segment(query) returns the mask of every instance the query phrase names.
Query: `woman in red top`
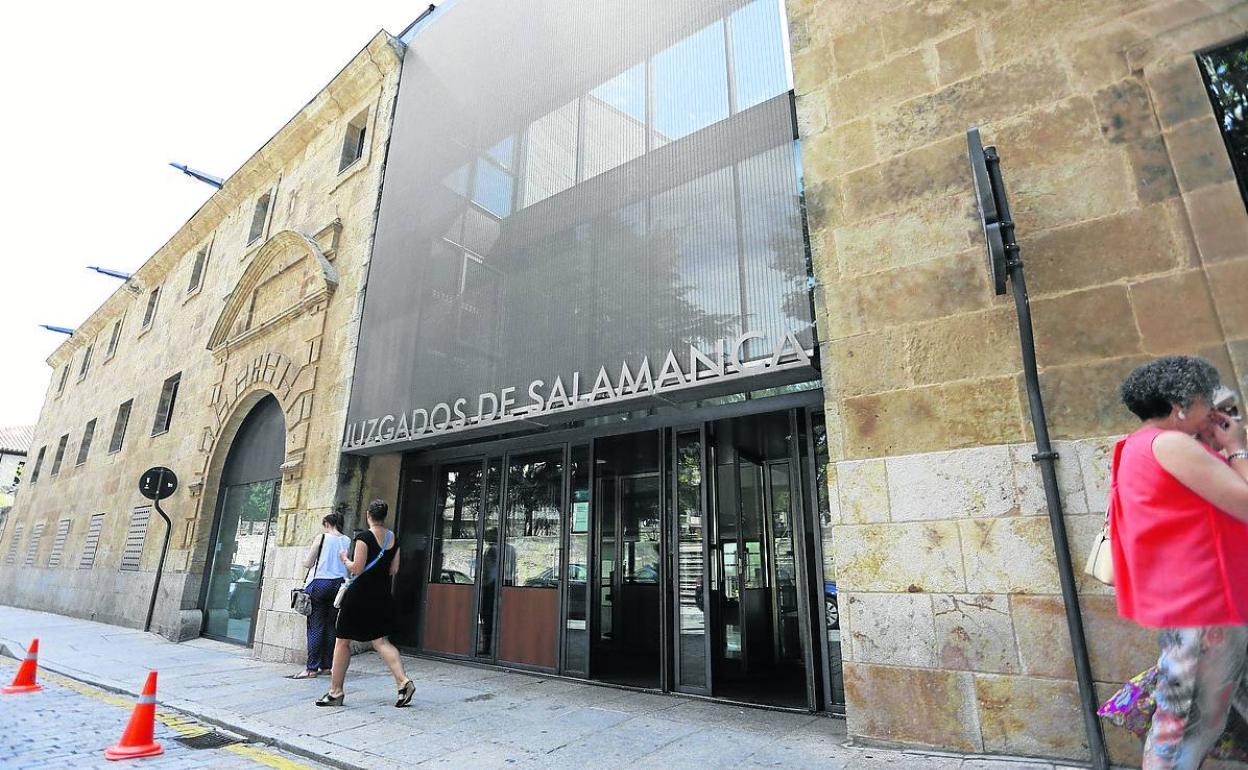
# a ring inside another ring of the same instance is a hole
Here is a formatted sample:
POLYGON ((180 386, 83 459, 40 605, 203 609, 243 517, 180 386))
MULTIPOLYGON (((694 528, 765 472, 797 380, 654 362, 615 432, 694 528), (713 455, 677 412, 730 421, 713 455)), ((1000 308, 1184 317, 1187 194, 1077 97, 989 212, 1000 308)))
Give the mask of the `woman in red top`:
POLYGON ((1223 731, 1236 690, 1243 685, 1248 648, 1248 452, 1243 424, 1212 408, 1212 394, 1219 384, 1218 372, 1208 360, 1174 355, 1145 364, 1128 375, 1121 388, 1122 401, 1144 424, 1115 447, 1109 516, 1119 614, 1144 626, 1161 630, 1157 706, 1145 747, 1143 770, 1195 770, 1223 731), (1204 432, 1226 451, 1225 457, 1195 437, 1204 432))

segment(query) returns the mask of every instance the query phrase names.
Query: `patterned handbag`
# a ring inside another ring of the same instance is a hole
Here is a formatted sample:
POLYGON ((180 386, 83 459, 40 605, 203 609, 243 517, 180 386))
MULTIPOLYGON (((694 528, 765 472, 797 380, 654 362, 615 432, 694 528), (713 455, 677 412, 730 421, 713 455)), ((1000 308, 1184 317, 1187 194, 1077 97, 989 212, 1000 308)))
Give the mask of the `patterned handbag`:
MULTIPOLYGON (((1129 731, 1142 740, 1147 737, 1156 707, 1155 694, 1159 672, 1155 665, 1137 675, 1130 680, 1098 709, 1098 715, 1110 722, 1129 731)), ((1209 758, 1239 761, 1248 761, 1248 724, 1232 705, 1226 729, 1208 753, 1209 758)))
MULTIPOLYGON (((317 564, 314 563, 313 567, 309 569, 308 576, 309 580, 305 581, 305 586, 301 588, 291 589, 291 607, 299 614, 305 616, 310 616, 312 612, 312 602, 310 594, 307 591, 307 583, 311 582, 310 578, 314 573, 317 564)), ((317 551, 316 562, 319 562, 320 555, 325 541, 325 536, 323 533, 317 551)))

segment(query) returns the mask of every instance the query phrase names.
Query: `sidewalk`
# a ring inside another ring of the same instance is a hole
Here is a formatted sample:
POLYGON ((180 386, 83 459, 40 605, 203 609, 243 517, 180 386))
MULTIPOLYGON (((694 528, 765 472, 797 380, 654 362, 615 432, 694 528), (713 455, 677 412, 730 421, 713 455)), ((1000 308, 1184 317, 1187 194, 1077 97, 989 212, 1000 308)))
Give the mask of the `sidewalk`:
POLYGON ((149 668, 160 671, 159 703, 306 757, 345 768, 416 766, 423 768, 665 768, 818 768, 822 770, 875 770, 880 767, 925 770, 1061 770, 1064 766, 1035 761, 847 747, 843 721, 823 717, 744 708, 672 696, 643 693, 410 657, 403 661, 418 690, 409 709, 393 709, 394 683, 374 653, 354 657, 347 683, 346 709, 322 709, 312 705, 328 686, 327 678, 299 681, 282 678, 298 668, 252 660, 247 649, 202 639, 176 644, 153 634, 73 618, 0 606, 0 645, 19 658, 30 638, 40 638, 40 665, 78 680, 135 695, 149 668))

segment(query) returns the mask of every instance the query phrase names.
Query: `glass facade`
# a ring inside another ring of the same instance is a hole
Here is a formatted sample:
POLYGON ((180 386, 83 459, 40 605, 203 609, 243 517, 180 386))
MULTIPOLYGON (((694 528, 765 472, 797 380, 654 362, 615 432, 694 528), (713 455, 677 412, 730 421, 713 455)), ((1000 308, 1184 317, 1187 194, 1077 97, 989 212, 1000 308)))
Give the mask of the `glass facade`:
MULTIPOLYGON (((805 352, 815 347, 784 24, 781 0, 616 3, 555 0, 540 5, 476 0, 439 9, 409 35, 370 272, 349 419, 347 446, 418 439, 425 430, 468 426, 501 414, 569 409, 644 391, 634 380, 697 386, 704 376, 777 362, 786 337, 805 352), (368 420, 391 416, 370 430, 368 420)), ((801 363, 790 348, 787 362, 801 363)))

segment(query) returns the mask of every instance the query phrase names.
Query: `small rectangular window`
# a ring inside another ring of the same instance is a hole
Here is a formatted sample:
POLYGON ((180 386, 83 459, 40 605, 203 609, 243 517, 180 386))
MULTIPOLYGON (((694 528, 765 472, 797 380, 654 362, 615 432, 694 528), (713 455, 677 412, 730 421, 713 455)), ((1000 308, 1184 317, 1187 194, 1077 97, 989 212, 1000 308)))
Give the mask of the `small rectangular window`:
POLYGON ((80 466, 84 464, 88 457, 97 421, 94 417, 86 425, 77 456, 76 462, 76 466, 80 466))
POLYGON ((247 240, 248 245, 254 243, 261 238, 264 232, 271 199, 271 193, 265 193, 257 200, 247 240))
POLYGON ((1197 55, 1198 61, 1243 200, 1248 204, 1248 36, 1234 42, 1197 55))
POLYGON ((133 398, 123 403, 119 406, 109 446, 109 453, 119 452, 122 448, 133 403, 133 398))
POLYGON ((104 520, 105 514, 100 513, 92 515, 87 533, 83 552, 78 565, 78 569, 92 569, 94 564, 104 520))
POLYGON ((59 473, 65 452, 68 438, 68 434, 64 434, 60 438, 51 471, 51 475, 55 477, 59 473))
POLYGON ((33 566, 40 546, 43 533, 46 527, 46 522, 40 521, 33 526, 27 548, 24 565, 28 567, 33 566))
POLYGON ((60 379, 58 384, 57 393, 58 397, 63 392, 67 382, 70 367, 68 363, 62 367, 60 379))
POLYGON ((16 523, 5 558, 5 565, 14 565, 16 556, 22 537, 24 524, 20 523, 16 523))
POLYGON ((94 343, 91 343, 86 347, 80 368, 78 379, 80 382, 85 377, 89 370, 91 360, 93 351, 94 343))
POLYGON ((61 563, 65 544, 72 524, 72 519, 62 519, 58 523, 54 536, 53 546, 48 561, 47 566, 51 568, 59 567, 61 563))
POLYGON ((133 510, 129 523, 121 561, 120 569, 124 571, 137 571, 140 566, 148 524, 152 510, 150 506, 141 506, 133 510))
POLYGON ((208 255, 208 246, 206 245, 197 252, 192 268, 190 282, 187 289, 188 294, 198 291, 202 284, 202 280, 208 255))
POLYGON ((157 312, 161 287, 157 286, 151 290, 148 300, 143 319, 142 328, 146 329, 150 327, 155 317, 157 312))
POLYGON ((339 172, 345 170, 362 157, 366 144, 368 113, 367 109, 350 122, 347 127, 342 150, 339 172))
POLYGON ((115 321, 111 332, 109 341, 106 350, 106 359, 111 358, 116 351, 121 334, 124 317, 115 321))
POLYGON ((180 380, 180 373, 169 378, 164 382, 152 430, 152 436, 161 434, 169 430, 178 392, 180 380))
POLYGON ((46 451, 46 445, 39 449, 37 454, 34 468, 31 477, 31 483, 35 483, 38 479, 44 459, 46 451))

